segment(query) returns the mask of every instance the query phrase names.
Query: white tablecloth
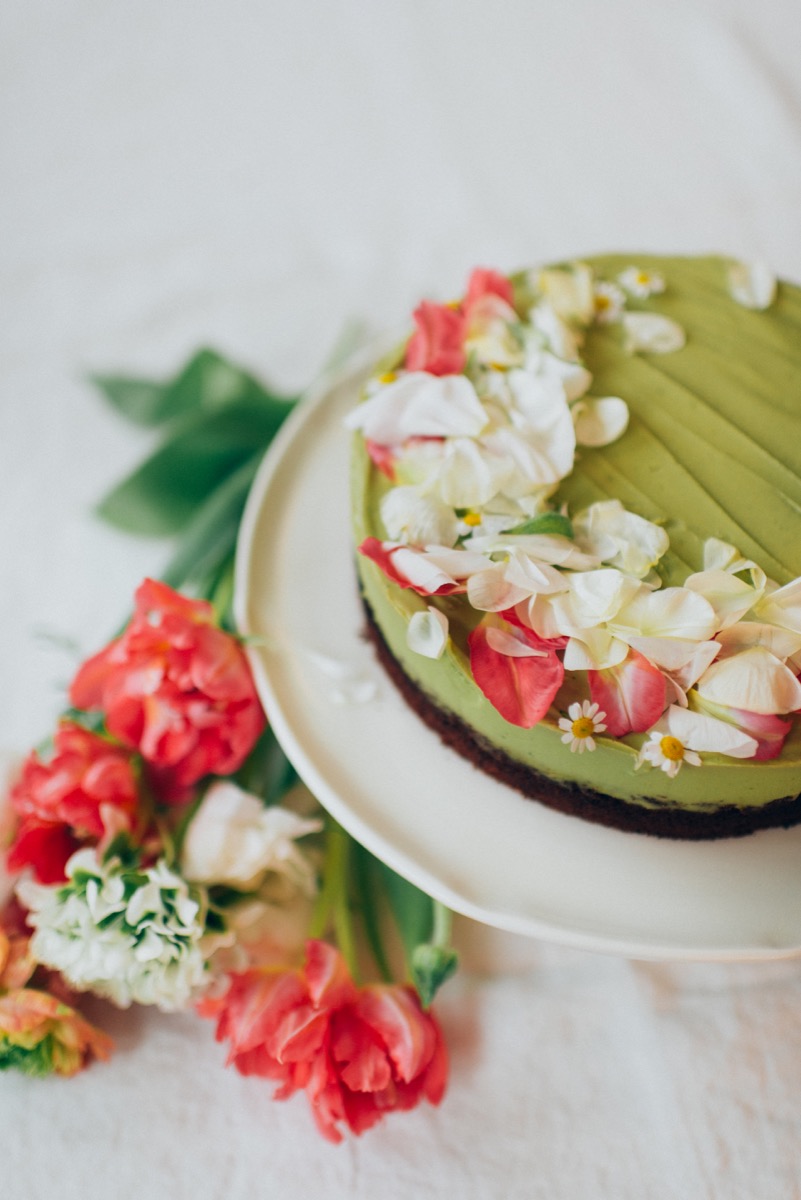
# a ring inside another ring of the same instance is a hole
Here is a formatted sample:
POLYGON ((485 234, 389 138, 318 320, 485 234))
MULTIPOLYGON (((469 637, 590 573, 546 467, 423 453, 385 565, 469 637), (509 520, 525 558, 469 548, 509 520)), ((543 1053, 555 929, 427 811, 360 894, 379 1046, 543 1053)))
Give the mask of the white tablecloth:
MULTIPOLYGON (((398 325, 420 297, 456 294, 475 263, 503 268, 609 249, 760 255, 801 281, 801 10, 794 0, 645 3, 640 0, 541 0, 276 3, 272 0, 127 0, 7 0, 0 21, 2 128, 0 402, 2 748, 20 755, 49 730, 76 661, 112 633, 142 575, 159 571, 168 549, 116 535, 92 520, 90 506, 152 443, 105 411, 84 379, 91 370, 169 374, 199 344, 212 344, 287 389, 309 383, 352 318, 374 329, 398 325)), ((439 1111, 420 1108, 336 1150, 314 1132, 303 1097, 276 1105, 266 1085, 220 1069, 224 1055, 205 1022, 138 1010, 113 1016, 118 1055, 72 1082, 0 1079, 0 1190, 13 1199, 170 1196, 171 1200, 237 1200, 264 1195, 372 1198, 445 1197, 780 1200, 801 1196, 801 964, 647 965, 488 935, 477 960, 490 970, 462 973, 442 994, 440 1009, 453 1056, 451 1091, 439 1111)))

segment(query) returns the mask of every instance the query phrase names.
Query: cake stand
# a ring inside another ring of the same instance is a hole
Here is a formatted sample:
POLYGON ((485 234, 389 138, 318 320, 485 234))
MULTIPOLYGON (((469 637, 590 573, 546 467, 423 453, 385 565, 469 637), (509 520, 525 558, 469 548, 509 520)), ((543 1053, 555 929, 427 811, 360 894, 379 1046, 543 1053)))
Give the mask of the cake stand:
POLYGON ((237 555, 235 610, 240 629, 246 636, 259 692, 274 730, 299 774, 331 814, 359 841, 391 867, 455 911, 497 928, 576 947, 646 959, 772 959, 801 954, 801 829, 762 831, 743 838, 704 842, 673 841, 607 829, 553 811, 490 779, 446 747, 410 710, 381 671, 364 636, 349 527, 349 435, 342 423, 379 353, 375 347, 310 393, 285 423, 259 470, 243 518, 237 555))

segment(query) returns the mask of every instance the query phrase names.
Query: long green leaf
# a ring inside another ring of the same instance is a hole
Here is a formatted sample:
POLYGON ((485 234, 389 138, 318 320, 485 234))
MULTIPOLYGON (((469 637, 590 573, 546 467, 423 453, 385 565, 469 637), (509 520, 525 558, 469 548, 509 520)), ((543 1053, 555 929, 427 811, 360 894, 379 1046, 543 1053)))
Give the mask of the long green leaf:
POLYGON ((408 961, 411 961, 414 950, 419 945, 430 940, 433 930, 433 903, 432 898, 394 872, 391 868, 376 860, 383 889, 387 897, 391 911, 397 925, 408 961))
POLYGON ((233 558, 238 530, 247 495, 261 458, 258 454, 246 460, 221 482, 196 510, 190 522, 181 535, 179 546, 162 575, 163 581, 178 590, 189 582, 216 576, 226 560, 233 558))
POLYGON ((244 401, 215 412, 194 414, 183 419, 158 450, 102 500, 96 511, 102 518, 124 531, 154 536, 168 535, 182 529, 211 492, 246 461, 265 449, 292 407, 292 402, 269 399, 261 402, 244 401))
POLYGON ((145 426, 155 425, 166 417, 165 406, 165 398, 168 386, 147 380, 115 375, 92 375, 90 380, 103 394, 108 403, 122 416, 134 423, 145 426))
POLYGON ((112 406, 123 416, 137 424, 151 426, 173 420, 194 412, 212 412, 243 401, 261 404, 275 402, 282 403, 290 399, 277 396, 249 374, 212 349, 204 348, 197 352, 172 380, 160 382, 126 376, 96 374, 90 378, 112 406))

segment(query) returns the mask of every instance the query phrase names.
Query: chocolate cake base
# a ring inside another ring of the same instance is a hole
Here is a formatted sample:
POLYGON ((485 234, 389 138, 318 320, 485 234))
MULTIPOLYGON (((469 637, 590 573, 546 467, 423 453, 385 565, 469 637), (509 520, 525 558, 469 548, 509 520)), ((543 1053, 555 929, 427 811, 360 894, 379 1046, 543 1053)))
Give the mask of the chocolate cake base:
POLYGON ((361 597, 367 620, 365 635, 373 644, 382 667, 406 702, 443 742, 486 774, 517 790, 528 798, 564 813, 623 831, 681 840, 708 840, 744 836, 765 828, 789 828, 801 822, 801 795, 780 798, 758 808, 746 810, 733 805, 724 805, 705 813, 667 805, 657 807, 627 803, 617 798, 575 786, 558 783, 518 762, 477 736, 473 730, 455 714, 441 708, 405 674, 390 651, 374 619, 368 602, 361 597))

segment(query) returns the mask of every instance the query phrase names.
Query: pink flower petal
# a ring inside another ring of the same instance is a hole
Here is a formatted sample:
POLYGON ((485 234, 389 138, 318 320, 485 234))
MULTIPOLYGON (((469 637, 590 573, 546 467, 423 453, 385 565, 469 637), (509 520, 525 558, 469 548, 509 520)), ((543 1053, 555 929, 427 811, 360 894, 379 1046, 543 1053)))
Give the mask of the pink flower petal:
POLYGON ((521 630, 521 634, 533 647, 546 651, 541 657, 513 657, 499 652, 492 647, 488 638, 488 623, 482 622, 469 636, 470 665, 474 680, 487 699, 508 722, 523 728, 533 728, 547 712, 563 680, 565 669, 553 649, 540 641, 532 631, 521 630))
POLYGON ((587 672, 591 697, 606 714, 607 731, 613 738, 647 730, 659 719, 667 703, 665 678, 656 666, 635 650, 631 650, 624 662, 618 666, 604 670, 587 672))

